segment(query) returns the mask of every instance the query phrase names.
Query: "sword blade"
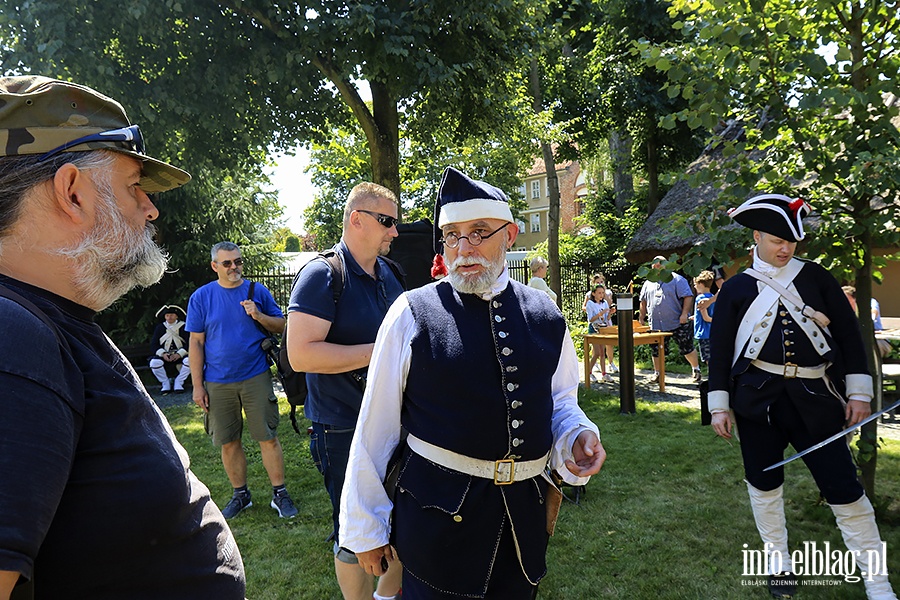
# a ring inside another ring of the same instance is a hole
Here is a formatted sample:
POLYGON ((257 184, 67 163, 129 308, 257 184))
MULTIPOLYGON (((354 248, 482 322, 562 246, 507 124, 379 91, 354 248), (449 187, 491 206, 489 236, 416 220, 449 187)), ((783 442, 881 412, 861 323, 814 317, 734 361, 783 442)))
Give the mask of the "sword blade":
POLYGON ((822 441, 804 450, 799 452, 788 458, 772 465, 762 470, 766 472, 785 465, 793 461, 821 448, 876 419, 882 415, 895 409, 900 405, 900 401, 897 401, 891 406, 871 415, 858 423, 841 431, 822 441))

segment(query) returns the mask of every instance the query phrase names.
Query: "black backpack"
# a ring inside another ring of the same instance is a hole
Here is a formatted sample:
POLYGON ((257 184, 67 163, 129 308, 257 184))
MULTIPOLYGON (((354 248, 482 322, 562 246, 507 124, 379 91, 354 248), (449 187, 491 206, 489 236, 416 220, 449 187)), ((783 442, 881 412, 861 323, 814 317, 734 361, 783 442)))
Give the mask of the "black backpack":
MULTIPOLYGON (((279 376, 290 406, 290 420, 293 428, 298 434, 302 434, 297 424, 296 411, 298 406, 302 406, 305 402, 308 395, 308 388, 306 378, 306 373, 294 371, 289 362, 287 350, 287 328, 285 328, 281 346, 278 351, 276 364, 279 376)), ((321 253, 310 261, 321 259, 325 261, 331 269, 332 281, 331 285, 333 301, 337 307, 343 291, 345 276, 345 269, 340 257, 334 249, 330 249, 321 253)), ((385 261, 399 281, 402 287, 406 290, 406 274, 402 266, 395 261, 384 257, 380 257, 385 261)), ((291 290, 296 285, 304 265, 294 278, 291 290)))

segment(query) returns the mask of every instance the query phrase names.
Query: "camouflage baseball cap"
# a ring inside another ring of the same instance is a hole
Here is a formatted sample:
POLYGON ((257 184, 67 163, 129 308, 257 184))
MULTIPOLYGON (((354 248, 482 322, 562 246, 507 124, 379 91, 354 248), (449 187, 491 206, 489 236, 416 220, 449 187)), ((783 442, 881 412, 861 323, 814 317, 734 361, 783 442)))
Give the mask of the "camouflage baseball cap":
POLYGON ((188 182, 191 177, 187 172, 144 154, 143 142, 137 125, 131 125, 122 106, 116 101, 85 86, 38 76, 0 77, 0 156, 41 155, 41 160, 62 152, 74 152, 104 149, 125 153, 142 161, 141 188, 148 193, 161 192, 178 187, 188 182))

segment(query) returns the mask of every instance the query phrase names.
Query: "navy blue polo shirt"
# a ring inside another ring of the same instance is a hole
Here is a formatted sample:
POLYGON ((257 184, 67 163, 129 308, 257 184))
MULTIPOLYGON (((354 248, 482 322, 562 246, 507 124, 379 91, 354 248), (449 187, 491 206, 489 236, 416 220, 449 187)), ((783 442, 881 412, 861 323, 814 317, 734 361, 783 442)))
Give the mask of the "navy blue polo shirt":
MULTIPOLYGON (((375 280, 361 268, 342 241, 334 247, 345 267, 343 291, 336 306, 333 298, 331 268, 325 260, 315 259, 304 267, 292 291, 288 311, 305 313, 328 321, 332 324, 325 341, 336 344, 347 345, 373 343, 389 307, 403 292, 402 285, 388 265, 380 257, 375 266, 375 280)), ((354 373, 326 374, 307 373, 309 394, 304 407, 305 416, 314 422, 345 428, 355 427, 362 400, 363 387, 358 381, 359 377, 365 377, 367 369, 363 368, 354 373)))

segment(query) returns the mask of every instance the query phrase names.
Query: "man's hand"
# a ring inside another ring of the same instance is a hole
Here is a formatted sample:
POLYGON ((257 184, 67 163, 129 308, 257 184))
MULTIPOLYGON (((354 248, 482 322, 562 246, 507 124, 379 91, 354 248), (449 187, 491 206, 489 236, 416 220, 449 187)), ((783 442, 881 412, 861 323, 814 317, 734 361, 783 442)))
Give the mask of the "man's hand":
POLYGON ((356 553, 359 565, 367 574, 378 576, 385 575, 386 569, 383 561, 389 564, 395 560, 393 550, 390 545, 386 545, 379 548, 364 552, 356 553))
POLYGON ((711 417, 711 425, 717 436, 722 437, 727 440, 732 438, 733 424, 730 411, 723 411, 721 412, 713 413, 711 417))
POLYGON ((869 402, 854 400, 849 400, 846 405, 845 410, 845 417, 847 422, 847 426, 852 426, 862 421, 871 415, 871 406, 869 402))
POLYGON ((244 309, 247 315, 254 319, 254 320, 258 320, 258 309, 256 304, 252 299, 241 300, 240 304, 244 309))
POLYGON ((682 313, 679 318, 680 325, 681 324, 685 324, 688 322, 689 318, 688 314, 682 313))
POLYGON ((599 472, 607 456, 606 452, 596 434, 590 430, 583 430, 577 437, 573 445, 572 452, 574 460, 566 459, 565 464, 566 468, 573 474, 579 477, 588 477, 599 472))
POLYGON ((196 385, 196 383, 193 387, 193 400, 195 404, 202 408, 204 412, 208 412, 209 402, 209 398, 206 390, 201 383, 201 385, 196 385))

